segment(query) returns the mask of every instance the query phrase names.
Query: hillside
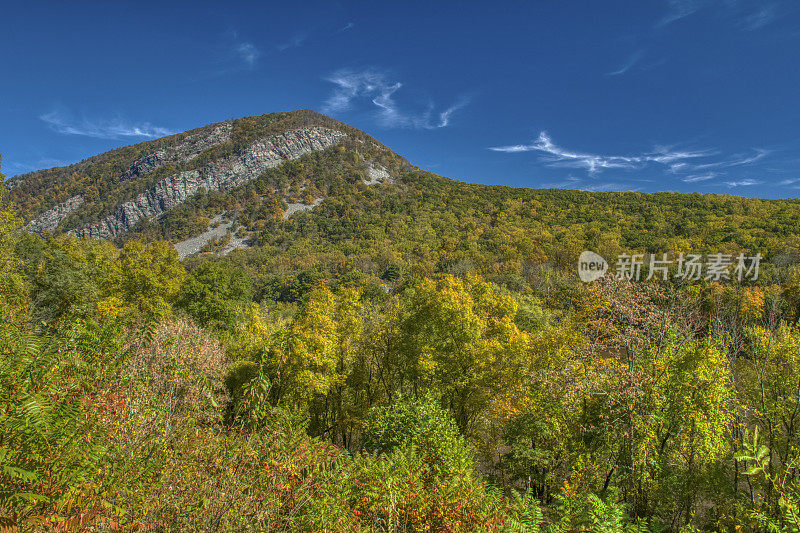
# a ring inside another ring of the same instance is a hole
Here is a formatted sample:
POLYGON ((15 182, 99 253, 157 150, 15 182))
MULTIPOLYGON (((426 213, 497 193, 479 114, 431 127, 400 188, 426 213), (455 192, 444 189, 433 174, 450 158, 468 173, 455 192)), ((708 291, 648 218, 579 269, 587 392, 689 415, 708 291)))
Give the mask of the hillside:
POLYGON ((313 112, 301 111, 229 121, 102 154, 75 165, 19 176, 0 195, 0 527, 25 531, 469 531, 570 533, 576 531, 796 531, 800 509, 800 327, 800 203, 716 195, 616 193, 522 189, 461 183, 420 170, 365 134, 313 112), (763 254, 759 276, 719 279, 672 276, 636 281, 610 276, 585 284, 576 275, 576 258, 587 247, 612 260, 619 253, 763 254))
POLYGON ((334 120, 310 111, 295 111, 233 120, 209 125, 182 133, 113 150, 72 165, 19 176, 8 183, 13 199, 29 222, 33 232, 67 232, 81 236, 108 238, 122 237, 147 219, 157 220, 199 192, 230 190, 256 179, 266 170, 308 154, 336 145, 349 147, 354 150, 385 152, 385 148, 365 134, 334 120))
POLYGON ((247 253, 259 262, 279 256, 311 255, 321 264, 342 253, 350 263, 365 263, 361 254, 374 255, 380 246, 383 256, 396 255, 402 263, 424 264, 423 272, 443 271, 458 263, 472 268, 520 272, 520 262, 571 264, 584 247, 612 255, 624 250, 646 252, 673 251, 761 252, 766 258, 782 252, 797 237, 800 226, 800 200, 759 200, 732 196, 668 193, 651 194, 519 189, 460 183, 418 169, 366 134, 313 111, 294 111, 233 120, 107 152, 73 165, 19 176, 10 183, 11 197, 34 233, 54 232, 114 239, 120 243, 134 236, 148 240, 165 239, 175 243, 182 257, 202 251, 230 252, 237 248, 257 247, 247 253))

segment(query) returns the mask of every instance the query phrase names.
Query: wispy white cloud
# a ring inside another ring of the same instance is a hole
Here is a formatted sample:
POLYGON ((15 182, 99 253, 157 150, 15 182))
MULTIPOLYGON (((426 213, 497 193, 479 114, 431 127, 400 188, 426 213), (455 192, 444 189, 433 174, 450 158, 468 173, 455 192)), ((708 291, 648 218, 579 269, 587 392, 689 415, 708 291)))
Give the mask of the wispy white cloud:
POLYGON ((736 154, 720 161, 715 161, 699 163, 693 163, 681 162, 670 166, 670 171, 674 173, 687 172, 700 172, 712 169, 728 168, 749 165, 761 160, 769 155, 773 151, 759 148, 754 148, 752 154, 736 154))
POLYGON ((240 60, 249 68, 253 68, 261 54, 260 50, 253 44, 248 42, 242 42, 235 45, 235 51, 240 60))
POLYGON ((570 176, 563 181, 544 183, 538 185, 542 188, 553 189, 568 189, 595 192, 600 191, 636 191, 640 189, 639 187, 635 188, 630 183, 614 182, 606 182, 598 183, 591 181, 582 180, 573 176, 570 176))
POLYGON ((216 77, 244 70, 254 70, 264 54, 262 49, 253 42, 242 38, 239 31, 235 29, 230 29, 221 36, 221 40, 214 44, 211 50, 210 59, 213 64, 213 70, 202 75, 204 77, 216 77))
POLYGON ((38 117, 43 121, 54 131, 63 134, 109 139, 136 138, 155 138, 173 134, 173 131, 163 127, 153 125, 148 122, 132 123, 118 117, 110 119, 89 119, 85 117, 77 118, 70 113, 62 109, 57 109, 44 114, 38 117))
POLYGON ((65 166, 71 163, 60 159, 45 157, 40 158, 27 161, 8 161, 0 167, 5 175, 12 176, 49 168, 65 166))
POLYGON ((668 13, 657 22, 655 26, 665 26, 672 23, 689 16, 701 9, 703 7, 703 3, 699 0, 669 0, 667 1, 669 8, 668 13))
POLYGON ((633 67, 643 58, 645 53, 645 49, 640 49, 631 54, 627 60, 617 69, 613 71, 606 73, 607 76, 615 76, 620 75, 625 73, 633 67))
POLYGON ((603 183, 587 185, 587 184, 576 186, 576 189, 590 192, 607 191, 635 191, 639 188, 632 188, 630 184, 614 182, 606 182, 608 183, 603 183))
POLYGON ((352 109, 359 104, 366 103, 376 111, 381 124, 387 127, 407 127, 427 129, 436 129, 448 126, 454 113, 468 104, 470 99, 463 97, 447 108, 437 112, 432 104, 422 111, 410 111, 400 108, 395 95, 403 86, 401 82, 391 79, 383 72, 373 69, 358 71, 344 69, 336 72, 325 79, 335 85, 333 92, 324 103, 322 109, 326 113, 341 113, 352 109))
POLYGON ((542 183, 541 186, 544 188, 579 188, 580 183, 584 182, 584 179, 575 176, 570 173, 563 181, 542 183))
MULTIPOLYGON (((579 168, 586 170, 588 178, 594 178, 603 171, 609 169, 620 169, 624 171, 645 170, 660 170, 668 176, 673 175, 683 183, 736 187, 743 187, 761 184, 762 180, 740 175, 749 166, 769 156, 774 151, 761 148, 753 149, 751 153, 725 155, 716 150, 694 150, 680 149, 674 145, 668 146, 655 146, 651 151, 624 155, 607 155, 567 149, 556 144, 547 133, 542 131, 533 143, 490 147, 492 151, 508 153, 536 152, 540 161, 546 166, 553 167, 579 168)), ((592 190, 598 187, 609 191, 610 183, 598 185, 594 182, 577 182, 571 174, 568 182, 556 186, 592 190)), ((784 180, 781 185, 800 185, 800 178, 793 180, 784 180)), ((637 174, 637 178, 629 180, 626 188, 630 189, 632 181, 640 181, 641 177, 637 174)), ((625 185, 624 180, 616 184, 625 185)))
POLYGON ((353 22, 349 22, 344 26, 342 27, 337 30, 337 33, 339 33, 347 31, 351 29, 355 26, 355 23, 353 22))
POLYGON ((293 36, 287 41, 276 46, 279 51, 284 51, 291 48, 300 47, 305 42, 308 37, 308 32, 301 32, 293 36))
POLYGON ((689 170, 689 164, 685 162, 672 163, 668 168, 669 172, 676 174, 689 170))
POLYGON ((678 151, 665 147, 658 147, 652 152, 634 155, 604 155, 588 153, 564 149, 554 143, 547 133, 543 131, 533 143, 516 145, 489 147, 492 151, 512 153, 535 151, 543 153, 542 159, 550 166, 578 168, 584 168, 592 175, 597 173, 604 169, 614 168, 629 169, 639 168, 649 163, 656 163, 673 167, 685 160, 706 157, 712 154, 708 151, 678 151))
POLYGON ((773 151, 760 148, 756 148, 752 150, 754 150, 755 154, 750 156, 744 155, 725 163, 728 166, 734 166, 747 165, 753 163, 762 159, 769 155, 773 151))
POLYGON ((776 4, 762 4, 753 12, 745 14, 739 22, 739 26, 746 31, 756 31, 770 24, 778 15, 778 8, 776 4))
POLYGON ((788 10, 781 1, 747 0, 667 0, 668 9, 666 15, 656 22, 656 27, 662 27, 690 16, 703 8, 717 18, 744 31, 754 31, 764 28, 785 14, 788 10))
POLYGON ((719 174, 712 172, 706 174, 686 176, 680 179, 686 183, 693 183, 705 181, 715 178, 719 174))
POLYGON ((703 8, 717 18, 745 31, 755 31, 763 28, 770 24, 786 13, 787 10, 781 1, 748 0, 667 0, 667 13, 656 22, 656 27, 662 27, 690 16, 699 11, 703 8))
POLYGON ((747 186, 752 186, 764 183, 760 180, 746 178, 748 179, 744 179, 732 181, 726 181, 725 184, 732 188, 734 187, 747 186))
POLYGON ((461 97, 452 105, 443 112, 438 113, 438 127, 445 127, 449 125, 452 114, 466 106, 469 102, 469 98, 465 97, 461 97))
POLYGON ((779 184, 784 186, 788 185, 792 185, 797 183, 800 182, 800 178, 789 178, 791 179, 786 179, 782 180, 779 184))
POLYGON ((674 150, 673 147, 663 146, 657 146, 654 151, 644 155, 643 162, 655 162, 660 164, 673 166, 677 162, 681 162, 698 158, 705 158, 716 154, 711 150, 697 150, 693 151, 681 150, 674 150))

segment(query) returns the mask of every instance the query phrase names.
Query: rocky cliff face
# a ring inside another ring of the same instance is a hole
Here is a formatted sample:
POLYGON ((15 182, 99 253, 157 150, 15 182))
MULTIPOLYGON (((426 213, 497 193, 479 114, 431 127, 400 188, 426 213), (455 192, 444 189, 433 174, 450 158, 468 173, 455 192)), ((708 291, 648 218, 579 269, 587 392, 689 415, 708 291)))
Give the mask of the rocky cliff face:
MULTIPOLYGON (((283 163, 335 145, 343 145, 365 157, 365 183, 372 186, 393 181, 385 164, 402 165, 401 159, 366 133, 311 110, 296 110, 235 119, 207 125, 181 133, 113 149, 67 166, 50 168, 14 177, 7 183, 11 198, 28 224, 28 230, 37 233, 68 233, 73 235, 113 239, 130 232, 146 218, 160 227, 148 229, 167 235, 163 216, 203 190, 227 192, 260 177, 264 172, 283 163)), ((188 229, 181 214, 179 218, 180 233, 188 229)), ((290 203, 299 201, 296 196, 283 199, 290 203)))
MULTIPOLYGON (((315 126, 291 130, 259 139, 246 148, 231 156, 213 161, 199 168, 170 175, 130 201, 121 204, 109 215, 99 221, 69 232, 82 237, 113 238, 129 231, 143 218, 155 219, 167 211, 179 205, 202 188, 206 190, 224 190, 236 187, 257 178, 266 170, 314 151, 323 150, 343 141, 348 135, 341 131, 315 126)), ((204 151, 230 139, 230 125, 221 124, 209 134, 195 138, 189 137, 176 147, 158 151, 135 161, 122 177, 140 176, 148 174, 169 163, 188 161, 196 157, 204 151)), ((54 231, 63 219, 81 206, 83 200, 79 195, 41 214, 29 224, 29 230, 37 232, 54 231)))
POLYGON ((70 214, 78 209, 84 204, 84 200, 82 196, 78 195, 72 197, 65 201, 42 213, 27 226, 28 230, 35 233, 53 232, 64 219, 70 214))
POLYGON ((154 153, 136 160, 125 173, 124 177, 129 178, 137 177, 146 175, 169 163, 184 162, 191 160, 207 150, 230 140, 233 128, 232 122, 218 124, 210 133, 200 133, 188 136, 181 143, 174 147, 159 150, 154 153))

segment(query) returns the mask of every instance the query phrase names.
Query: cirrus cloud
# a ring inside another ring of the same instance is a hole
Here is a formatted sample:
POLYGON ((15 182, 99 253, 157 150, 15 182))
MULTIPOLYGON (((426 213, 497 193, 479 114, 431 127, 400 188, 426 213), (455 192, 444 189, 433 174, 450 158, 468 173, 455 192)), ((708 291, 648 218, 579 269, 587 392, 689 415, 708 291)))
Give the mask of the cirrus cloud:
POLYGON ((401 82, 390 78, 386 73, 376 69, 354 70, 342 69, 324 78, 335 86, 331 94, 325 101, 322 108, 323 112, 331 114, 346 112, 360 106, 370 108, 375 112, 379 122, 386 127, 398 127, 428 129, 436 129, 448 126, 454 113, 469 104, 468 97, 461 97, 448 107, 437 111, 432 103, 422 110, 409 110, 398 103, 396 93, 404 86, 401 82))
POLYGON ((140 138, 155 138, 170 135, 176 132, 169 129, 154 125, 148 122, 134 123, 125 120, 120 117, 115 117, 111 119, 89 119, 85 117, 77 118, 67 111, 62 109, 56 109, 39 116, 40 120, 44 122, 54 131, 61 134, 82 136, 107 139, 140 138))
POLYGON ((658 147, 652 152, 644 154, 630 155, 603 155, 569 150, 556 145, 546 131, 542 131, 534 143, 492 147, 488 149, 498 152, 516 153, 533 151, 541 152, 543 161, 550 166, 577 168, 584 168, 591 174, 595 174, 604 169, 632 169, 639 168, 648 163, 655 163, 674 166, 690 159, 708 157, 713 152, 705 151, 680 151, 672 150, 667 147, 658 147))

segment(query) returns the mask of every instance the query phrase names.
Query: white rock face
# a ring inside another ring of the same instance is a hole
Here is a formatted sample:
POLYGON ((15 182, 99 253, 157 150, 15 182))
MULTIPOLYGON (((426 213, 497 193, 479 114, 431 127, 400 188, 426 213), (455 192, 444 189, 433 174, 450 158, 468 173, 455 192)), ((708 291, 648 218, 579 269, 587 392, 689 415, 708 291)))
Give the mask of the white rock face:
POLYGON ((385 181, 393 184, 394 180, 386 168, 379 164, 369 161, 366 168, 369 179, 364 182, 367 185, 375 185, 385 181))
POLYGON ((311 210, 322 202, 322 198, 317 198, 312 204, 298 203, 291 203, 287 204, 287 208, 283 215, 283 219, 286 220, 294 214, 298 212, 311 210))
MULTIPOLYGON (((228 190, 257 178, 266 170, 275 167, 288 160, 292 160, 314 151, 323 150, 343 141, 348 135, 338 131, 320 127, 312 127, 292 130, 260 139, 240 152, 229 157, 211 162, 198 169, 177 173, 162 180, 133 199, 118 206, 114 211, 99 222, 68 232, 82 237, 111 238, 129 231, 143 218, 154 219, 183 202, 202 188, 209 190, 228 190)), ((150 155, 138 162, 137 172, 153 166, 166 164, 169 154, 150 159, 150 155)), ((217 140, 225 138, 225 131, 219 131, 217 140)), ((199 148, 197 144, 192 148, 186 148, 190 154, 199 148)))
POLYGON ((190 161, 206 150, 229 141, 233 130, 233 123, 227 122, 218 125, 209 133, 198 133, 188 136, 177 146, 159 150, 154 153, 141 158, 135 161, 124 174, 125 178, 139 177, 148 174, 169 163, 190 161))
MULTIPOLYGON (((233 220, 223 221, 223 217, 220 214, 211 220, 211 224, 206 231, 198 235, 176 243, 173 245, 181 260, 200 251, 204 245, 213 240, 223 238, 233 226, 233 220), (213 224, 217 224, 215 228, 213 224)), ((220 255, 226 255, 235 249, 246 248, 250 246, 247 238, 238 237, 234 234, 232 234, 229 243, 220 251, 220 255)))
POLYGON ((27 228, 30 232, 41 234, 45 232, 53 232, 64 219, 70 214, 78 209, 84 202, 84 198, 79 195, 71 197, 67 200, 40 214, 37 218, 30 222, 27 228))

